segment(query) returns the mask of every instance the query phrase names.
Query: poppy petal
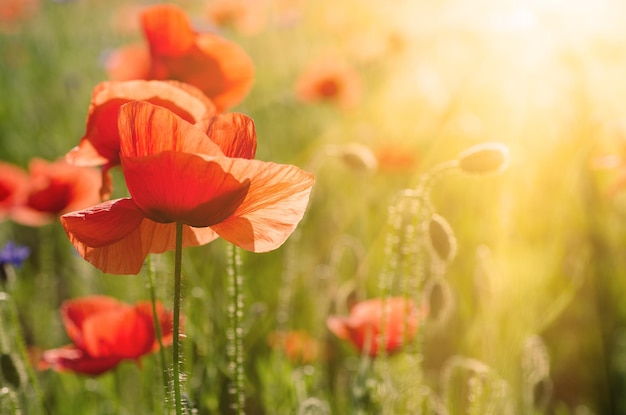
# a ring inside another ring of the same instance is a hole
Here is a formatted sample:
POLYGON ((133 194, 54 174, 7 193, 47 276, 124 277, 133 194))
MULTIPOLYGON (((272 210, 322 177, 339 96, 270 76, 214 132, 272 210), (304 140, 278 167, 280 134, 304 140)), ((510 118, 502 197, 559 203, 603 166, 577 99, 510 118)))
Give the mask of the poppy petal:
POLYGON ((85 210, 72 212, 62 216, 61 221, 71 240, 75 240, 90 247, 99 247, 109 245, 126 237, 139 227, 144 216, 131 199, 123 198, 102 203, 85 210))
POLYGON ((256 140, 256 134, 253 120, 249 117, 243 114, 235 113, 219 114, 211 118, 207 130, 207 134, 212 141, 216 143, 227 157, 252 159, 255 157, 257 141, 256 140))
POLYGON ((0 162, 0 219, 3 219, 15 206, 20 205, 25 194, 26 188, 28 181, 28 176, 25 171, 18 166, 3 162, 0 162))
MULTIPOLYGON (((158 223, 147 219, 143 221, 140 230, 142 245, 144 245, 149 253, 160 253, 176 249, 175 248, 176 227, 175 223, 158 223)), ((183 247, 202 246, 220 237, 210 228, 196 228, 185 225, 183 227, 183 247)))
POLYGON ((206 72, 198 71, 190 72, 188 68, 180 75, 185 75, 180 78, 202 90, 206 95, 210 97, 220 113, 239 104, 251 89, 254 81, 254 66, 253 62, 246 52, 237 44, 214 34, 208 33, 198 34, 196 41, 197 54, 192 57, 198 68, 213 69, 209 77, 206 72))
POLYGON ((45 351, 42 355, 40 362, 38 364, 38 369, 42 370, 47 369, 52 369, 60 372, 69 371, 86 375, 91 375, 95 376, 106 372, 114 368, 123 360, 116 356, 96 358, 90 356, 80 349, 70 345, 65 347, 45 351))
POLYGON ((135 81, 118 82, 106 81, 99 84, 94 88, 89 109, 85 135, 77 146, 67 153, 66 160, 72 164, 86 166, 94 166, 106 164, 114 165, 119 164, 120 138, 117 120, 120 106, 131 101, 145 101, 167 109, 183 119, 193 124, 198 123, 201 129, 207 127, 209 119, 216 111, 214 104, 198 89, 190 85, 175 81, 156 81, 134 80, 135 81))
POLYGON ((162 5, 157 5, 145 9, 141 15, 141 20, 145 36, 149 42, 152 53, 159 55, 170 56, 179 56, 185 53, 193 46, 195 38, 195 34, 186 15, 183 10, 176 6, 171 4, 164 4, 162 5))
POLYGON ((61 222, 71 242, 81 256, 98 268, 105 272, 116 274, 135 274, 139 272, 147 253, 142 244, 140 226, 145 218, 143 214, 130 199, 120 199, 106 202, 83 211, 74 212, 61 216, 61 222))
POLYGON ((84 346, 83 333, 83 324, 88 318, 99 313, 121 309, 128 308, 128 306, 111 297, 95 295, 78 299, 70 300, 64 302, 61 308, 61 315, 67 333, 69 337, 77 347, 81 348, 84 346))
POLYGON ((209 139, 203 131, 178 116, 168 109, 146 102, 137 101, 127 103, 120 108, 118 122, 120 138, 121 155, 132 157, 143 157, 166 151, 176 151, 190 153, 200 153, 208 155, 223 155, 218 145, 209 139))
POLYGON ((91 357, 108 357, 115 356, 121 358, 136 359, 149 352, 152 348, 154 341, 154 327, 151 317, 143 313, 138 313, 133 306, 114 310, 105 311, 86 318, 83 324, 84 349, 91 357))
MULTIPOLYGON (((246 197, 250 180, 246 178, 240 181, 224 170, 221 164, 204 158, 199 155, 172 151, 166 151, 149 157, 134 158, 122 156, 122 165, 128 189, 138 207, 153 221, 164 223, 181 221, 188 225, 196 227, 206 227, 220 222, 232 214, 246 197)), ((231 159, 220 157, 222 163, 228 167, 230 161, 244 159, 231 159)))
MULTIPOLYGON (((138 274, 148 253, 161 253, 175 248, 175 224, 165 224, 157 223, 145 218, 131 199, 120 199, 109 201, 82 212, 74 212, 61 217, 61 222, 72 243, 80 255, 97 268, 104 272, 112 274, 138 274)), ((183 246, 199 246, 210 242, 219 236, 209 228, 192 228, 188 226, 183 226, 183 246)))
MULTIPOLYGON (((163 346, 168 346, 172 344, 173 340, 173 316, 172 312, 166 310, 160 302, 156 302, 155 307, 161 331, 162 342, 163 346)), ((135 305, 136 312, 144 315, 152 321, 153 317, 152 308, 152 303, 146 301, 144 302, 140 302, 135 305)), ((158 340, 155 338, 152 351, 158 350, 158 340)))
POLYGON ((293 231, 304 214, 314 180, 314 176, 294 166, 252 160, 232 159, 232 165, 227 171, 239 180, 250 180, 250 186, 244 200, 231 217, 211 227, 223 238, 244 249, 255 252, 265 252, 278 248, 293 231))

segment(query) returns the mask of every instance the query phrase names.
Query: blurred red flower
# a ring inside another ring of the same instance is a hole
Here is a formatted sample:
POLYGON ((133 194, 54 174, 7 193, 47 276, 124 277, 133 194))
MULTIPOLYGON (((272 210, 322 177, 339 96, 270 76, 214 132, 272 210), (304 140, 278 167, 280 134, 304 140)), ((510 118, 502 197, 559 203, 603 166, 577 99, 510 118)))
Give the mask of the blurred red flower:
POLYGON ((99 201, 100 176, 97 170, 70 165, 63 160, 51 162, 36 158, 29 163, 29 174, 24 193, 19 202, 13 209, 11 213, 11 219, 18 223, 29 226, 41 226, 52 222, 61 214, 90 206, 99 201))
POLYGON ((416 310, 413 302, 404 297, 395 297, 383 299, 372 299, 357 303, 352 308, 348 317, 331 316, 327 320, 327 326, 338 338, 350 341, 362 353, 367 353, 374 358, 379 352, 381 326, 385 329, 384 334, 386 338, 385 349, 388 354, 400 349, 404 342, 411 342, 417 333, 418 324, 422 317, 416 310), (383 327, 383 316, 385 317, 383 327))
POLYGON ((26 172, 21 168, 12 164, 4 162, 0 162, 0 221, 8 217, 13 209, 22 202, 24 195, 28 179, 26 172))
POLYGON ((213 101, 218 111, 223 111, 236 105, 247 95, 252 86, 254 75, 254 68, 252 60, 238 45, 212 33, 198 33, 194 31, 184 11, 174 4, 164 4, 146 7, 140 15, 141 25, 148 44, 150 59, 149 75, 144 73, 145 63, 145 52, 139 48, 128 49, 123 53, 113 53, 106 64, 110 74, 118 80, 144 79, 169 80, 179 80, 197 87, 213 101), (138 62, 141 70, 134 70, 138 62))
POLYGON ((277 331, 270 333, 268 340, 270 346, 274 349, 282 350, 288 359, 295 364, 307 364, 316 360, 320 354, 320 343, 312 337, 308 332, 301 330, 296 330, 292 331, 277 331))
POLYGON ((241 248, 255 252, 265 252, 279 247, 293 231, 303 215, 314 180, 312 175, 294 166, 252 160, 257 145, 253 121, 243 114, 223 114, 212 117, 206 133, 165 108, 141 101, 123 104, 118 115, 122 168, 131 197, 110 201, 85 210, 64 215, 61 221, 71 241, 81 255, 102 271, 115 274, 138 274, 147 254, 175 249, 175 222, 183 222, 183 246, 205 245, 220 236, 241 248))
POLYGON ((356 71, 339 59, 329 58, 325 58, 313 62, 302 72, 297 80, 294 88, 296 97, 303 102, 308 103, 326 101, 334 103, 345 109, 351 108, 358 104, 361 94, 361 81, 356 71))
POLYGON ((387 143, 385 144, 381 144, 374 148, 375 157, 377 158, 378 167, 381 171, 403 173, 409 172, 416 169, 419 164, 419 158, 416 150, 408 146, 396 143, 387 143))
POLYGON ((175 81, 149 81, 137 80, 122 82, 103 82, 97 85, 93 91, 86 124, 86 131, 78 146, 69 151, 65 158, 69 163, 80 166, 103 166, 101 195, 103 199, 110 195, 112 188, 112 184, 108 169, 119 164, 120 141, 117 123, 118 112, 121 105, 130 101, 143 100, 167 108, 185 120, 203 129, 207 129, 211 117, 215 112, 215 106, 201 91, 190 85, 175 81))
POLYGON ((39 0, 0 0, 0 32, 9 30, 14 28, 19 22, 31 17, 39 11, 39 0))
MULTIPOLYGON (((105 296, 90 296, 64 302, 61 308, 61 314, 66 331, 73 344, 57 349, 48 350, 42 353, 38 366, 41 370, 50 368, 59 371, 69 371, 89 375, 98 375, 114 368, 121 362, 126 359, 139 361, 142 356, 157 350, 159 346, 156 336, 151 302, 140 302, 133 306, 120 302, 113 298, 105 296)), ((172 314, 157 302, 156 306, 164 347, 172 344, 172 314)))

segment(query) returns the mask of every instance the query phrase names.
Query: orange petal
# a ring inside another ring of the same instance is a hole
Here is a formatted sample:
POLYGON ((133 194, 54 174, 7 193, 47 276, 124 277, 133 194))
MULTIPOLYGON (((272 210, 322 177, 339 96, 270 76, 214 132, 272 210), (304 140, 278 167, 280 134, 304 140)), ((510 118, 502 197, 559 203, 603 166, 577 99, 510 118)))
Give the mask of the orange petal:
POLYGON ((29 226, 40 226, 52 222, 60 214, 93 205, 100 201, 99 192, 101 177, 98 171, 94 169, 70 165, 63 160, 52 162, 35 158, 29 164, 29 178, 24 201, 12 211, 12 219, 17 222, 29 226))
POLYGON ((80 348, 84 347, 83 332, 83 324, 91 316, 107 311, 128 308, 128 306, 111 297, 100 295, 96 295, 65 301, 61 307, 61 315, 67 334, 74 344, 80 348))
POLYGON ((197 54, 194 58, 198 68, 214 69, 210 77, 206 72, 202 73, 201 71, 191 72, 177 79, 183 79, 187 82, 196 86, 212 99, 220 113, 240 103, 251 90, 254 79, 254 66, 253 62, 246 52, 237 44, 213 34, 205 33, 198 35, 196 41, 197 54))
POLYGON ((220 114, 211 118, 207 131, 207 134, 211 140, 218 144, 224 154, 229 157, 240 158, 253 159, 255 155, 257 142, 255 129, 253 120, 249 117, 243 114, 235 113, 220 114))
POLYGON ((89 109, 85 135, 79 144, 66 155, 66 160, 73 164, 85 166, 89 165, 93 166, 107 164, 114 165, 119 164, 120 138, 118 130, 118 113, 122 105, 131 101, 145 101, 167 109, 193 125, 197 123, 201 128, 205 128, 210 118, 215 112, 215 105, 201 91, 194 87, 175 81, 153 81, 135 80, 123 82, 102 82, 94 88, 89 109))
POLYGON ((28 180, 28 177, 25 171, 18 166, 3 162, 0 162, 0 219, 2 219, 16 206, 22 203, 25 193, 28 180))
POLYGON ((70 371, 86 375, 99 375, 108 371, 114 368, 120 363, 121 359, 115 356, 111 357, 95 358, 90 356, 80 349, 72 346, 66 346, 66 347, 55 349, 45 351, 42 355, 41 361, 37 364, 40 370, 50 368, 59 372, 70 371))
MULTIPOLYGON (((168 346, 172 344, 173 338, 173 313, 164 309, 161 303, 156 302, 155 307, 159 326, 161 330, 162 342, 163 346, 168 346)), ((152 304, 146 301, 144 302, 140 302, 135 305, 136 312, 144 315, 151 320, 153 319, 152 308, 152 304)), ((158 350, 158 341, 155 337, 152 350, 158 350)))
POLYGON ((92 315, 84 321, 83 326, 84 349, 91 357, 110 357, 114 356, 122 358, 135 359, 149 352, 152 348, 154 340, 154 326, 151 318, 143 313, 139 313, 132 307, 110 310, 92 315))
POLYGON ((69 213, 61 217, 61 222, 71 242, 81 256, 98 268, 105 272, 117 274, 135 274, 139 272, 148 252, 142 244, 140 226, 144 218, 143 214, 130 199, 119 199, 106 202, 83 211, 69 213))
POLYGON ((121 154, 131 157, 143 157, 166 151, 175 151, 191 153, 200 153, 208 155, 223 155, 218 145, 209 139, 205 133, 169 110, 147 102, 136 101, 127 103, 120 108, 118 123, 119 127, 121 154))
MULTIPOLYGON (((206 227, 220 222, 230 216, 238 207, 244 199, 248 190, 249 179, 239 180, 227 173, 221 165, 213 161, 209 161, 198 155, 172 151, 165 151, 149 157, 122 157, 122 165, 128 189, 138 207, 153 221, 164 223, 180 221, 193 227, 206 227)), ((222 158, 227 166, 229 160, 244 160, 222 158)))
POLYGON ((255 160, 232 159, 232 165, 227 171, 240 181, 250 180, 250 187, 244 200, 231 217, 211 228, 228 241, 244 249, 255 252, 265 252, 278 248, 293 231, 302 218, 306 208, 314 180, 314 176, 294 166, 277 164, 255 160))
MULTIPOLYGON (((83 212, 76 212, 62 216, 61 221, 70 240, 81 256, 104 272, 112 274, 136 274, 140 272, 144 261, 148 253, 161 253, 175 248, 175 224, 160 224, 145 218, 130 199, 122 199, 114 201, 110 201, 83 212)), ((199 246, 210 242, 219 236, 209 228, 194 228, 183 226, 183 246, 199 246)))
POLYGON ((170 4, 163 4, 146 8, 141 15, 141 20, 144 32, 153 54, 168 56, 179 56, 187 52, 193 45, 196 36, 184 11, 177 6, 170 4))
MULTIPOLYGON (((159 223, 145 219, 140 228, 142 244, 146 248, 149 253, 161 253, 175 249, 175 244, 176 228, 175 223, 159 223)), ((220 237, 210 228, 196 228, 185 225, 183 227, 183 247, 202 246, 220 237)))

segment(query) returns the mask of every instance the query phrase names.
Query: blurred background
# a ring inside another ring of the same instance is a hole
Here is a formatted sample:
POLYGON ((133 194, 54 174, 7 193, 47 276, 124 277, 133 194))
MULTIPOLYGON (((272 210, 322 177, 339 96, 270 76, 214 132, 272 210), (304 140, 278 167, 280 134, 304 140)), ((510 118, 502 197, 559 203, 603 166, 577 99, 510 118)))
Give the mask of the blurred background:
MULTIPOLYGON (((256 76, 250 95, 234 109, 254 118, 258 137, 257 159, 296 165, 317 175, 306 216, 285 246, 268 254, 242 253, 245 300, 244 337, 247 413, 274 414, 336 413, 565 414, 626 414, 626 187, 626 5, 616 0, 436 0, 342 0, 188 0, 175 3, 187 12, 196 30, 216 32, 240 45, 253 59, 256 76), (370 359, 329 331, 325 321, 331 314, 347 314, 350 305, 366 299, 407 293, 430 310, 415 341, 401 353, 370 359), (422 216, 411 218, 401 196, 416 189, 442 163, 457 159, 464 150, 484 142, 500 142, 508 148, 509 164, 498 174, 480 175, 455 169, 437 177, 417 201, 422 216), (436 261, 423 225, 435 213, 446 220, 446 237, 457 249, 453 259, 436 261), (275 333, 305 332, 315 352, 292 359, 275 333), (332 80, 332 86, 313 96, 306 88, 317 76, 332 80)), ((79 0, 0 0, 0 160, 26 168, 32 158, 59 159, 83 137, 93 86, 114 76, 110 57, 122 46, 143 41, 138 15, 150 2, 79 0)), ((68 342, 58 311, 63 300, 101 292, 132 303, 149 297, 145 276, 105 276, 75 254, 58 221, 41 227, 29 227, 6 220, 0 224, 0 244, 10 241, 30 247, 31 253, 10 284, 26 345, 34 351, 58 347, 68 342)), ((219 241, 184 252, 187 390, 199 414, 228 413, 226 243, 219 241)), ((95 379, 68 373, 36 372, 50 413, 155 413, 162 398, 152 377, 158 365, 149 357, 139 367, 130 363, 95 379)), ((158 298, 170 305, 172 254, 154 256, 158 298)), ((27 397, 29 380, 13 385, 4 374, 4 385, 27 397)), ((116 198, 125 195, 122 172, 116 171, 116 198)), ((21 396, 24 414, 42 410, 21 396)))

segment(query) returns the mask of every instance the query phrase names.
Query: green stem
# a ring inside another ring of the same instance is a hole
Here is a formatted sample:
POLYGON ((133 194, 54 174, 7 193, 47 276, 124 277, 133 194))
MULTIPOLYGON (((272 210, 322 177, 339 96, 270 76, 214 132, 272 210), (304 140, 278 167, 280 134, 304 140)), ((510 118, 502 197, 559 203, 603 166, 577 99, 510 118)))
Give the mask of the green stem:
POLYGON ((173 379, 174 399, 176 415, 183 415, 181 393, 180 376, 181 356, 179 344, 180 330, 179 322, 180 320, 181 293, 182 278, 181 274, 182 254, 182 242, 183 226, 182 222, 176 222, 175 268, 174 302, 173 317, 173 379))
MULTIPOLYGON (((163 347, 161 325, 156 306, 156 296, 154 280, 154 269, 153 262, 150 256, 148 258, 148 286, 149 290, 156 336, 159 347, 159 357, 161 368, 161 376, 165 393, 167 397, 169 393, 169 381, 165 351, 163 347)), ((169 414, 169 410, 166 407, 165 412, 169 414)))

